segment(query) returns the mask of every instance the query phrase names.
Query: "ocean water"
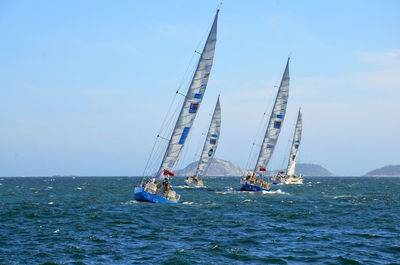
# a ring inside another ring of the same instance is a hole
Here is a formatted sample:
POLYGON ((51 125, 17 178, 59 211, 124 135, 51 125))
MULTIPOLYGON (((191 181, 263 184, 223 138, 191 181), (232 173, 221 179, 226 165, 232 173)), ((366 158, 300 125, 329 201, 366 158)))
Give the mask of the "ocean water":
POLYGON ((183 203, 178 205, 156 204, 133 201, 133 190, 140 178, 116 177, 90 177, 23 178, 0 178, 0 264, 400 264, 400 178, 370 178, 314 177, 306 178, 304 185, 273 186, 274 191, 269 193, 239 192, 234 190, 239 184, 239 178, 210 178, 205 181, 207 188, 201 189, 184 188, 182 178, 173 179, 175 190, 181 195, 183 203))

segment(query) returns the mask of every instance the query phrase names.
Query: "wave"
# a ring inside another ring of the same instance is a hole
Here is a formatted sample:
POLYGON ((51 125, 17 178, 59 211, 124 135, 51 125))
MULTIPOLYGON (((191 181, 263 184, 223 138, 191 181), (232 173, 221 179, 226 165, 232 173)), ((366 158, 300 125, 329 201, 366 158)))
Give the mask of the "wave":
POLYGON ((121 203, 125 205, 130 204, 134 204, 139 202, 135 200, 132 200, 128 201, 123 203, 121 203))
POLYGON ((351 198, 354 196, 350 195, 337 195, 339 196, 335 196, 332 198, 336 200, 337 199, 347 198, 351 198))
POLYGON ((196 189, 207 188, 207 186, 199 187, 195 187, 184 185, 180 185, 178 186, 174 186, 174 188, 185 189, 196 189))
POLYGON ((264 191, 262 191, 262 194, 277 194, 286 195, 290 195, 289 193, 285 192, 284 192, 280 189, 276 190, 264 191))

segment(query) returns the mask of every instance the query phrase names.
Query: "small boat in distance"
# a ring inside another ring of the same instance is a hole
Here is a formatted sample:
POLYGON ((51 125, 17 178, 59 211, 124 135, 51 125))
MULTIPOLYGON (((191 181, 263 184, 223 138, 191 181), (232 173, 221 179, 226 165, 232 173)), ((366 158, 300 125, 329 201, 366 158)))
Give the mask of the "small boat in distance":
POLYGON ((208 132, 205 141, 198 165, 195 172, 194 176, 188 177, 185 180, 185 184, 188 186, 198 188, 204 187, 203 181, 201 178, 205 177, 208 169, 211 163, 212 158, 213 158, 217 148, 219 140, 221 125, 221 110, 219 96, 218 97, 217 102, 213 113, 208 132))
POLYGON ((269 120, 267 128, 254 170, 246 172, 241 181, 241 185, 240 189, 244 191, 270 191, 270 181, 265 179, 266 168, 275 148, 279 136, 286 112, 289 93, 289 64, 290 58, 288 58, 284 73, 279 87, 273 108, 269 120))
POLYGON ((213 62, 216 43, 217 31, 217 23, 219 10, 217 10, 214 20, 198 62, 197 67, 192 78, 190 85, 186 94, 177 120, 172 133, 168 141, 168 145, 164 154, 161 164, 155 177, 148 177, 144 176, 138 187, 135 187, 134 194, 135 200, 157 203, 179 203, 180 197, 173 189, 170 183, 170 177, 174 176, 173 172, 182 152, 184 145, 189 134, 202 101, 207 85, 213 62))
POLYGON ((287 175, 283 174, 286 172, 278 172, 281 174, 279 174, 273 178, 273 183, 296 184, 303 184, 303 177, 300 173, 298 177, 296 177, 295 172, 298 150, 300 145, 302 133, 302 116, 300 108, 299 110, 296 125, 294 134, 292 142, 291 152, 289 158, 286 174, 287 175))

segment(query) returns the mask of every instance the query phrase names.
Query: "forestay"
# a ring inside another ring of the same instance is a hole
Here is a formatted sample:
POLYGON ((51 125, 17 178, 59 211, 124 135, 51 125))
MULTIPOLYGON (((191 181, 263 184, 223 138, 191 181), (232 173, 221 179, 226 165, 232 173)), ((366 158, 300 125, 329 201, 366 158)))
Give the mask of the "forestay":
POLYGON ((206 173, 210 165, 211 159, 213 158, 217 148, 219 140, 221 125, 221 111, 220 102, 218 97, 217 101, 212 118, 207 135, 199 162, 196 172, 196 176, 205 176, 206 173))
POLYGON ((173 131, 160 167, 157 174, 158 178, 162 178, 164 172, 172 172, 174 169, 177 163, 196 116, 204 95, 208 81, 213 62, 217 33, 217 22, 219 10, 217 10, 214 21, 202 52, 195 72, 188 90, 177 121, 173 131))
POLYGON ((265 170, 271 157, 277 142, 281 129, 284 119, 286 111, 289 92, 289 64, 290 58, 288 58, 286 66, 277 95, 270 117, 267 129, 265 135, 263 143, 260 149, 260 151, 254 171, 260 173, 265 170))
POLYGON ((297 159, 297 155, 299 147, 301 141, 302 131, 302 115, 300 109, 299 111, 296 124, 295 132, 293 138, 292 146, 287 169, 287 175, 290 176, 294 176, 295 172, 295 168, 297 159))

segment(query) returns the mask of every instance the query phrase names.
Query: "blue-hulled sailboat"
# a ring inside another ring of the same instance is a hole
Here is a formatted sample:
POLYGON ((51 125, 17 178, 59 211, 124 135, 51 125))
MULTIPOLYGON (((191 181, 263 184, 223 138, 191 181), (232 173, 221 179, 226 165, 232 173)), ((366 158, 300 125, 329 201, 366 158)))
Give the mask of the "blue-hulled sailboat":
POLYGON ((219 141, 220 132, 221 126, 221 110, 219 96, 218 97, 217 102, 213 113, 208 132, 205 141, 198 165, 196 169, 196 173, 192 176, 186 178, 184 183, 188 186, 196 188, 200 188, 204 187, 204 183, 202 179, 206 176, 207 171, 211 163, 211 161, 215 154, 219 141))
POLYGON ((278 90, 273 109, 269 118, 267 129, 265 133, 264 139, 260 149, 256 164, 254 170, 246 172, 241 181, 240 189, 246 191, 270 191, 270 183, 269 179, 265 179, 266 168, 275 148, 279 136, 286 112, 289 92, 289 64, 290 58, 288 58, 284 73, 278 90))
POLYGON ((214 20, 198 62, 197 67, 193 76, 171 136, 168 141, 168 145, 157 173, 155 177, 151 178, 147 177, 143 178, 139 186, 135 188, 134 195, 135 200, 157 203, 179 203, 180 197, 173 189, 170 183, 170 178, 175 175, 173 172, 182 152, 184 145, 189 134, 201 103, 206 89, 213 62, 216 43, 217 31, 217 23, 219 10, 217 10, 214 20))

